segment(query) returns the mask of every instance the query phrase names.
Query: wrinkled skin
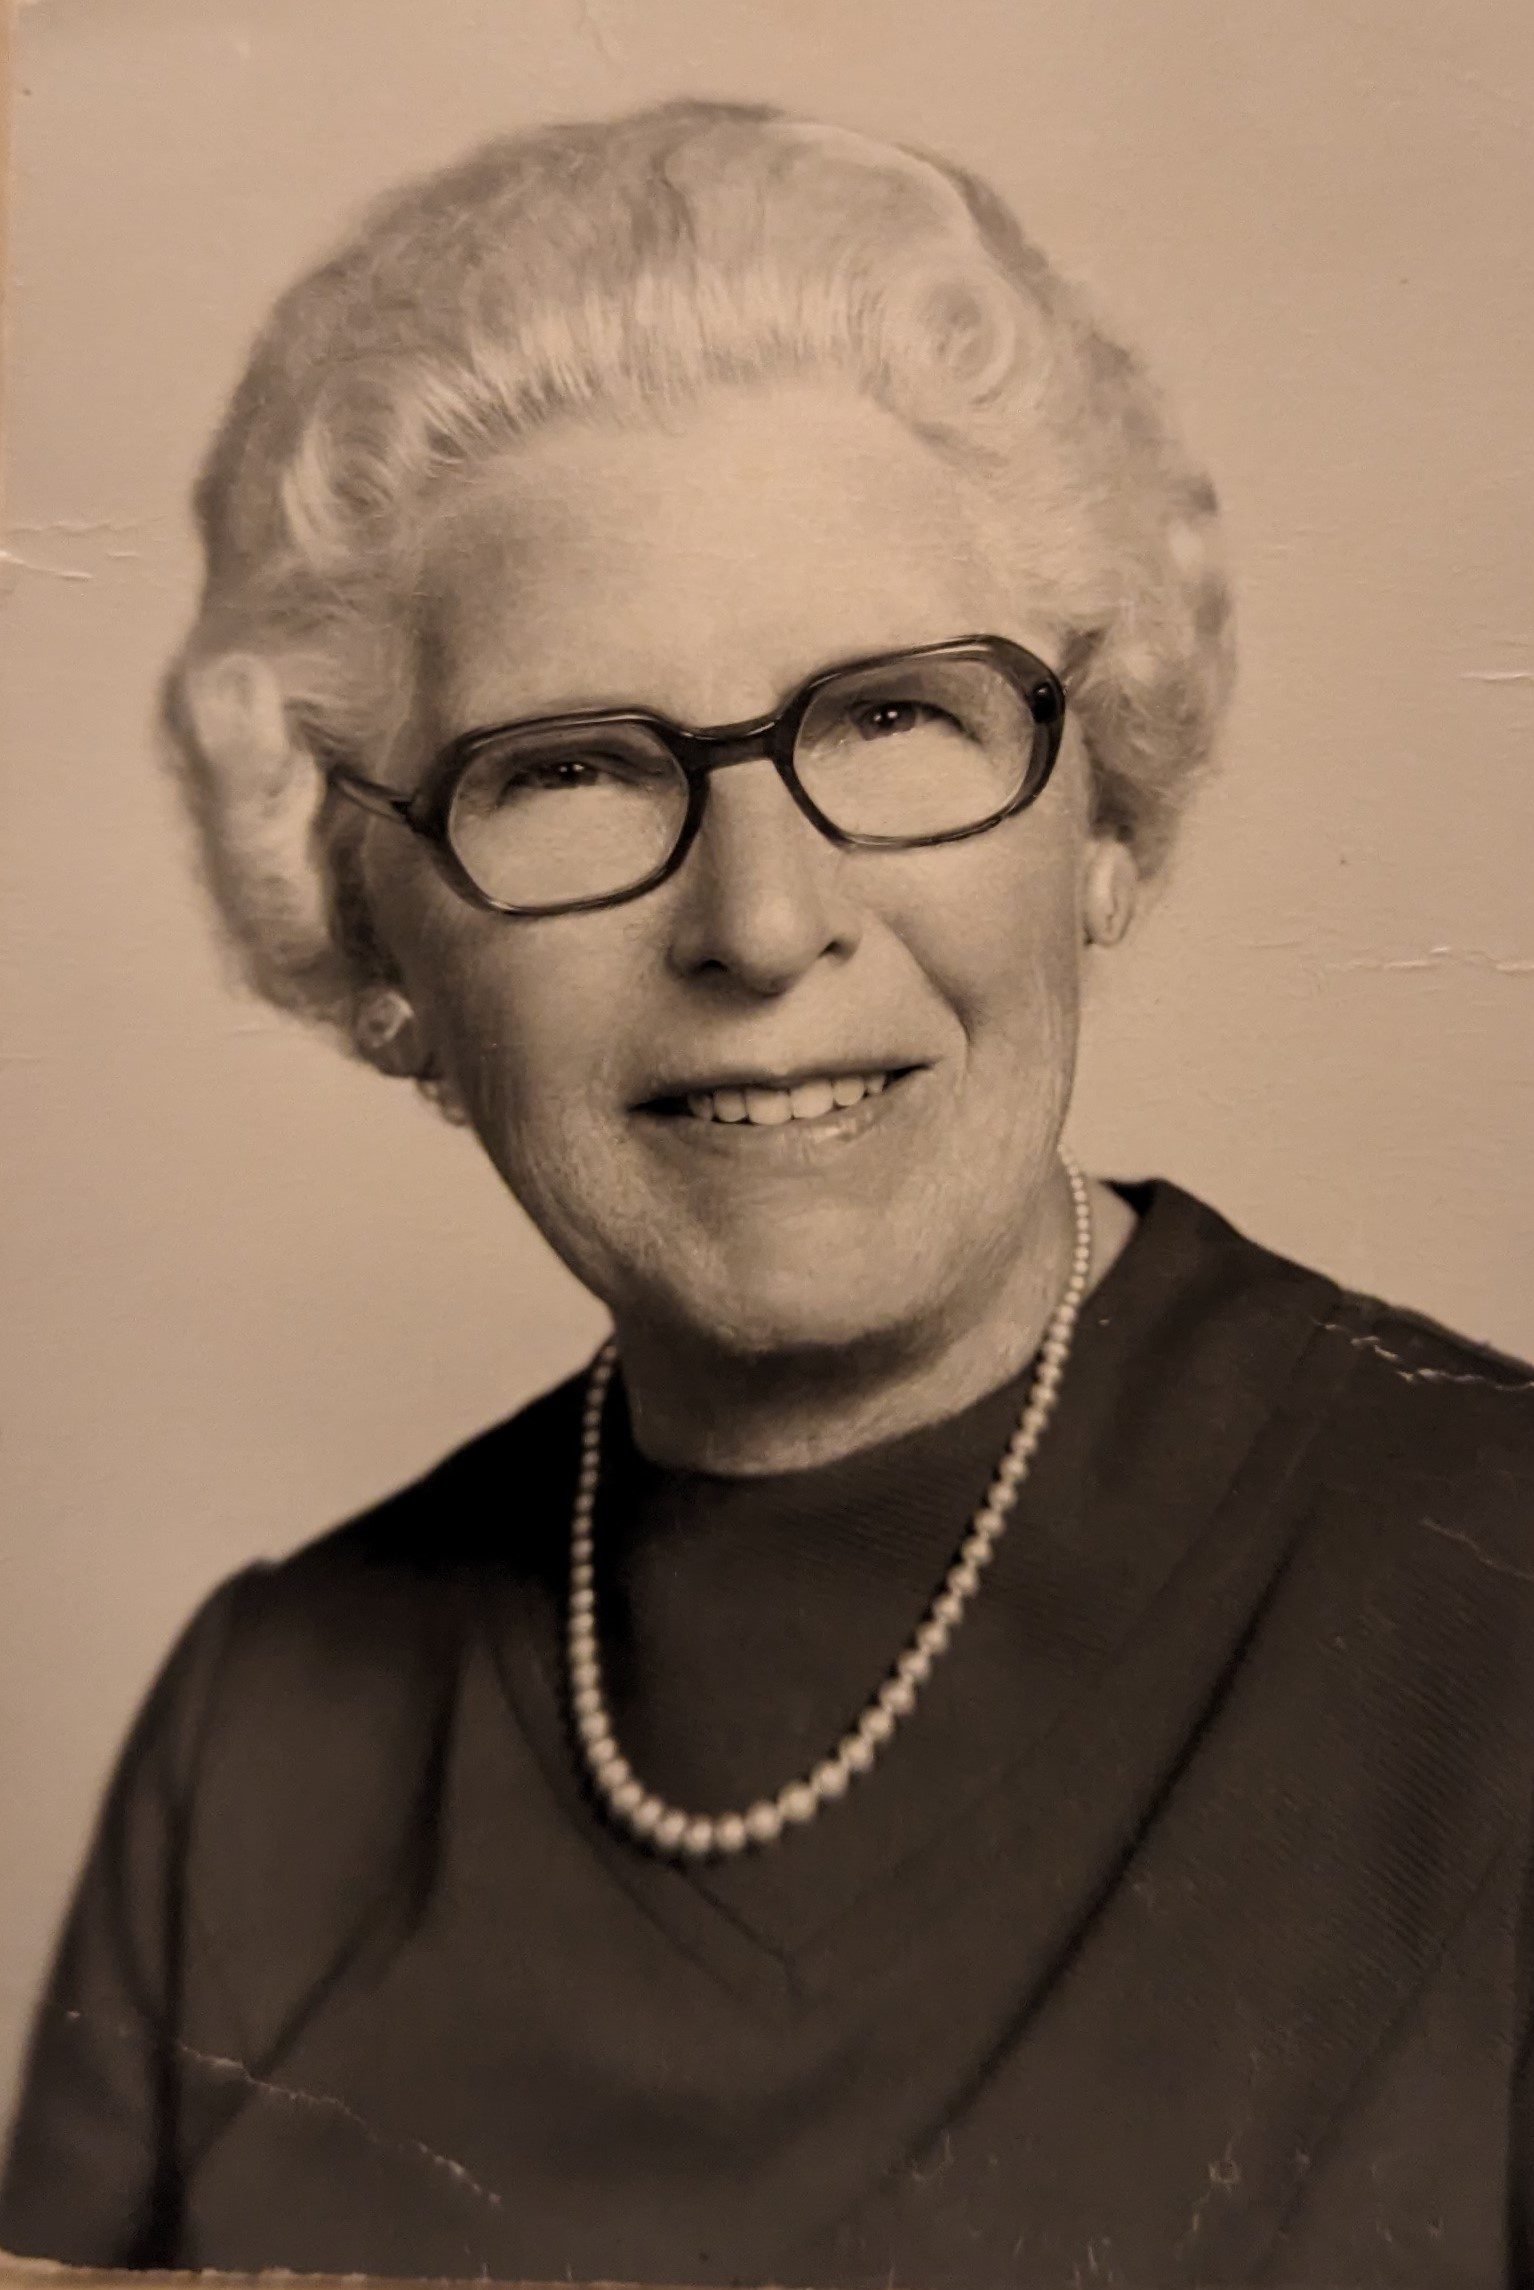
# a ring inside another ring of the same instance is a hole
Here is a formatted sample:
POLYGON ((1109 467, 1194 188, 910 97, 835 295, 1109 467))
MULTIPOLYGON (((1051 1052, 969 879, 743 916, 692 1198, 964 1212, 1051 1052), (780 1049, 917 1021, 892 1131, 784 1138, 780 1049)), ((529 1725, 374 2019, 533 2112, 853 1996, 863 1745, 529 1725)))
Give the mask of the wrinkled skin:
MULTIPOLYGON (((536 921, 495 916, 457 897, 415 838, 374 822, 363 855, 374 913, 433 1049, 496 1167, 555 1250, 615 1314, 641 1433, 653 1452, 739 1470, 808 1462, 960 1407, 1025 1361, 1065 1275, 1070 1215, 1055 1152, 1074 1073, 1083 949, 1105 871, 1126 858, 1091 835, 1086 760, 1070 728, 1052 781, 1032 809, 982 836, 941 848, 844 852, 816 833, 765 760, 715 775, 701 837, 678 876, 632 904, 536 921), (747 1071, 778 1075, 915 1067, 861 1119, 831 1130, 724 1131, 640 1109, 666 1085, 747 1071)), ((662 428, 564 424, 461 482, 435 513, 429 555, 421 735, 394 775, 409 786, 437 745, 465 729, 543 712, 637 701, 698 726, 765 714, 809 673, 856 655, 988 630, 1058 660, 1061 636, 1047 596, 1002 579, 968 480, 883 410, 839 387, 804 385, 718 395, 662 428)), ((1128 1212, 1099 1192, 1109 1254, 1128 1212)))

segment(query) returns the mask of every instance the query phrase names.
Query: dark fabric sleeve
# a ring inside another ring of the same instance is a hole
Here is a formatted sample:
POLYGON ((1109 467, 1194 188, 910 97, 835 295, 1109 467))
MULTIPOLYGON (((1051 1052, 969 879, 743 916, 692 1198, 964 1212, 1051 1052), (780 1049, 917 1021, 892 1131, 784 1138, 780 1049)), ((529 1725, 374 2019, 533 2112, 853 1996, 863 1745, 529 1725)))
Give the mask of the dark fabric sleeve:
POLYGON ((1514 2069, 1510 2117, 1509 2168, 1509 2290, 1534 2290, 1534 1872, 1532 1868, 1525 1882, 1519 1965, 1521 2039, 1514 2069))
POLYGON ((0 2197, 0 2251, 84 2264, 153 2265, 174 2203, 166 2181, 174 2087, 177 1986, 185 1910, 180 1887, 180 1844, 211 1696, 242 1586, 259 1568, 233 1578, 209 1598, 182 1633, 141 1709, 118 1761, 38 2011, 0 2197))

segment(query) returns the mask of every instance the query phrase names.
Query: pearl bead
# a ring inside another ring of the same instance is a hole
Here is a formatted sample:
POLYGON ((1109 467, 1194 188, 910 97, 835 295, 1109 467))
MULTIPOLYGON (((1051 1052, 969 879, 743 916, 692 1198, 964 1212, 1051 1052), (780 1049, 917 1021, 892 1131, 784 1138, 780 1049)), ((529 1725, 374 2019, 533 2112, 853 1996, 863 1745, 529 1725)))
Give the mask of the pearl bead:
POLYGON ((649 1793, 644 1793, 628 1815, 629 1826, 640 1837, 647 1838, 652 1836, 666 1810, 661 1800, 649 1793))
POLYGON ((895 1717, 906 1717, 914 1710, 917 1696, 915 1686, 908 1677, 898 1676, 885 1682, 878 1691, 878 1702, 880 1707, 895 1717))
POLYGON ((673 1851, 680 1845, 688 1824, 686 1815, 672 1807, 666 1810, 657 1821, 652 1832, 655 1843, 665 1850, 673 1851))
POLYGON ((951 1638, 951 1628, 948 1623, 934 1615, 920 1625, 916 1634, 916 1648, 931 1661, 941 1656, 946 1650, 951 1638))
POLYGON ((864 1711, 858 1723, 857 1732, 862 1739, 871 1744, 882 1746, 888 1742, 895 1730, 895 1721, 889 1710, 877 1702, 864 1711))
POLYGON ((845 1794, 850 1784, 850 1774, 847 1766, 840 1758, 832 1757, 821 1762, 814 1769, 810 1777, 810 1785, 821 1802, 837 1800, 845 1794))
POLYGON ((936 1620, 947 1625, 950 1631, 962 1618, 965 1602, 964 1594, 948 1586, 933 1603, 932 1614, 936 1620))
POLYGON ((925 1683, 933 1668, 933 1656, 927 1649, 919 1645, 902 1653, 897 1663, 897 1674, 917 1686, 925 1683))
POLYGON ((750 1840, 745 1820, 741 1815, 732 1813, 720 1817, 716 1823, 716 1843, 720 1852, 733 1855, 742 1851, 750 1840))
POLYGON ((577 1688, 572 1695, 572 1705, 578 1718, 598 1713, 604 1707, 600 1686, 589 1683, 577 1688))
POLYGON ((780 1792, 775 1804, 786 1823, 803 1824, 811 1820, 819 1809, 819 1801, 814 1790, 805 1782, 799 1781, 788 1785, 780 1792))
POLYGON ((630 1819, 646 1795, 643 1785, 631 1771, 610 1790, 610 1802, 614 1810, 630 1819))
POLYGON ((680 1839, 681 1848, 690 1857, 704 1857, 713 1851, 716 1840, 715 1824, 711 1818, 698 1816, 687 1821, 680 1839))
POLYGON ((979 1570, 972 1556, 967 1555, 952 1566, 947 1577, 948 1591, 966 1602, 978 1590, 980 1577, 979 1570))
POLYGON ((752 1806, 744 1816, 744 1824, 748 1835, 755 1844, 767 1844, 776 1840, 783 1826, 783 1817, 776 1803, 761 1801, 752 1806))
POLYGON ((875 1743, 860 1733, 856 1733, 847 1737, 839 1747, 837 1754, 838 1761, 852 1774, 862 1775, 869 1771, 876 1760, 877 1750, 875 1743))

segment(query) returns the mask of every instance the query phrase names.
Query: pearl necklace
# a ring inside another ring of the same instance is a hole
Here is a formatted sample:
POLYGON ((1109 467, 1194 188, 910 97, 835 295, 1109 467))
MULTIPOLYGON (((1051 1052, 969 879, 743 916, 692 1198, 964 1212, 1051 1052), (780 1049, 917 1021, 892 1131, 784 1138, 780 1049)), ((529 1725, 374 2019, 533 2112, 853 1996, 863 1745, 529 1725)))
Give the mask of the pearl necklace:
POLYGON ((923 1687, 979 1588, 1051 1416, 1086 1290, 1092 1247, 1091 1211, 1085 1179, 1075 1161, 1062 1156, 1074 1206, 1075 1238, 1068 1282, 1044 1334, 1021 1418, 941 1587, 889 1674, 833 1751, 808 1774, 738 1813, 690 1815, 647 1789, 618 1747, 606 1702, 596 1624, 593 1528, 604 1402, 618 1360, 615 1342, 605 1342, 590 1370, 584 1409, 581 1456, 572 1521, 567 1647, 571 1715, 590 1783, 609 1814, 632 1838, 669 1857, 695 1860, 731 1856, 776 1841, 789 1826, 805 1824, 871 1768, 901 1721, 911 1716, 923 1687))

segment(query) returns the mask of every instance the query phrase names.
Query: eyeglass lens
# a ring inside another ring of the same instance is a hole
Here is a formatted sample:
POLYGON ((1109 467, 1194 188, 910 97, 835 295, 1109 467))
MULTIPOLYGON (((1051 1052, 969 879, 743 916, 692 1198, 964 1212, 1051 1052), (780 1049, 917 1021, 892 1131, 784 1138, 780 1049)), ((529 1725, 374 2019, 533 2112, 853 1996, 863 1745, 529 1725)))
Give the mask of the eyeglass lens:
POLYGON ((1004 671, 984 660, 916 657, 894 665, 847 672, 819 690, 804 715, 795 744, 795 769, 806 795, 834 826, 859 837, 927 838, 979 825, 1003 811, 1020 791, 1035 751, 1035 725, 1027 702, 1004 671))
MULTIPOLYGON (((1003 814, 1021 792, 1034 758, 1037 731, 1027 699, 1001 667, 984 659, 916 656, 882 666, 845 671, 816 690, 798 725, 792 760, 802 791, 833 827, 850 836, 917 841, 978 827, 1003 814)), ((485 896, 511 906, 533 908, 618 895, 658 872, 678 845, 688 810, 688 778, 657 731, 621 722, 508 730, 475 749, 450 800, 447 834, 460 863, 485 896)))
POLYGON ((505 732, 476 750, 453 792, 447 835, 460 864, 484 894, 508 906, 535 907, 612 896, 641 882, 665 863, 682 832, 688 806, 687 778, 659 736, 644 726, 619 724, 505 732))

